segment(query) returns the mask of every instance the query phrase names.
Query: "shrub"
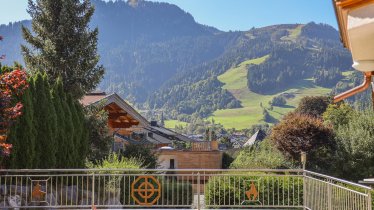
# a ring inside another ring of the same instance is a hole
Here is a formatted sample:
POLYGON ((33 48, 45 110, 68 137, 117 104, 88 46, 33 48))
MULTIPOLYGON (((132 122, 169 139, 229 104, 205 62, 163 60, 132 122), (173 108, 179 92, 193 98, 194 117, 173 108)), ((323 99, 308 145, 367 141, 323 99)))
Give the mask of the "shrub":
POLYGON ((272 145, 269 139, 265 139, 265 140, 257 145, 250 146, 243 149, 236 158, 233 162, 230 167, 235 169, 264 168, 294 168, 294 164, 290 161, 278 150, 272 145))
POLYGON ((222 167, 223 169, 227 169, 230 168, 231 163, 235 160, 231 155, 225 152, 224 151, 222 158, 222 167))
MULTIPOLYGON (((137 170, 127 171, 122 169, 141 169, 142 165, 144 165, 143 161, 135 158, 126 158, 114 153, 111 153, 98 164, 91 162, 86 163, 87 167, 91 169, 103 169, 98 172, 99 174, 96 179, 96 193, 100 196, 100 200, 111 197, 118 197, 122 205, 132 205, 137 204, 131 195, 131 190, 132 184, 140 174, 146 173, 145 171, 137 170), (100 174, 113 174, 109 176, 100 176, 100 174), (118 170, 107 170, 105 169, 120 169, 118 170)), ((171 176, 155 175, 154 177, 160 182, 161 188, 161 196, 157 204, 182 205, 191 205, 193 197, 192 186, 188 181, 178 180, 171 176)), ((144 182, 140 181, 135 186, 141 185, 144 182)))
MULTIPOLYGON (((98 194, 104 197, 108 193, 117 193, 121 192, 116 188, 120 187, 122 192, 130 192, 129 189, 124 190, 124 185, 127 189, 129 184, 124 184, 124 182, 129 182, 131 176, 127 176, 128 179, 121 174, 125 173, 121 170, 126 169, 140 169, 143 163, 136 159, 121 158, 116 153, 111 153, 99 163, 91 162, 86 162, 86 167, 90 169, 103 169, 98 172, 100 174, 114 174, 111 176, 105 177, 105 175, 98 177, 96 181, 97 191, 98 194), (107 170, 110 169, 119 169, 118 171, 114 170, 107 170)), ((138 173, 136 172, 126 172, 127 174, 132 173, 138 173)))
POLYGON ((115 153, 111 153, 106 157, 101 161, 101 162, 97 164, 94 162, 88 162, 86 163, 86 167, 90 169, 140 169, 143 164, 141 160, 133 158, 127 158, 121 157, 115 153))
POLYGON ((251 202, 252 205, 260 205, 261 203, 265 205, 302 205, 303 180, 299 177, 285 176, 284 177, 276 176, 260 174, 252 175, 248 173, 248 175, 244 175, 236 176, 232 175, 228 176, 219 176, 211 177, 209 181, 205 186, 205 204, 209 207, 231 205, 242 205, 249 204, 248 200, 245 194, 245 192, 249 190, 249 186, 253 180, 259 194, 259 202, 251 202))
POLYGON ((127 144, 124 149, 121 153, 121 157, 122 156, 126 158, 134 158, 140 160, 142 160, 142 167, 151 169, 152 168, 156 168, 158 164, 158 162, 157 164, 158 159, 155 153, 150 146, 143 145, 127 144))
POLYGON ((286 105, 287 102, 285 97, 282 95, 277 96, 273 97, 273 98, 269 103, 273 106, 282 106, 286 105))
POLYGON ((193 195, 192 184, 188 182, 185 182, 179 181, 175 179, 164 179, 161 181, 162 185, 162 196, 159 201, 158 203, 160 204, 169 205, 191 205, 193 200, 193 195))

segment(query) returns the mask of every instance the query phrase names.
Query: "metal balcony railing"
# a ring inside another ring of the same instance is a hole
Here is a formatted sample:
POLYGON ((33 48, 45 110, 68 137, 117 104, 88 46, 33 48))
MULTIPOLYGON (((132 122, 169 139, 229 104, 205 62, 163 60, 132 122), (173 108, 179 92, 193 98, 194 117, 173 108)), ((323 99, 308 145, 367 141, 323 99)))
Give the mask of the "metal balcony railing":
POLYGON ((372 210, 370 188, 368 187, 309 171, 299 170, 252 169, 244 170, 185 169, 181 170, 113 169, 87 169, 59 170, 0 170, 0 208, 66 208, 70 209, 87 208, 97 209, 104 208, 138 208, 145 209, 156 208, 160 209, 173 208, 185 208, 202 209, 219 208, 223 209, 242 208, 270 208, 293 209, 332 210, 372 210))

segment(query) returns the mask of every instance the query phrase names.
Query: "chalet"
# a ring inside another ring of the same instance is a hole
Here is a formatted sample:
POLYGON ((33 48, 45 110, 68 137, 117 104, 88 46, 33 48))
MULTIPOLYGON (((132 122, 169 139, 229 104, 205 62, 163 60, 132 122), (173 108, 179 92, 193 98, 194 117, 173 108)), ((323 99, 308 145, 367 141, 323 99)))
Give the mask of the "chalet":
POLYGON ((114 93, 109 95, 102 93, 89 93, 80 102, 85 106, 103 106, 108 113, 108 125, 115 139, 114 146, 114 151, 119 150, 127 144, 133 144, 152 145, 157 151, 159 160, 160 168, 171 169, 188 169, 205 168, 220 169, 222 166, 222 152, 218 150, 218 145, 217 141, 196 141, 183 135, 158 125, 155 121, 150 122, 118 95, 114 93), (192 146, 188 149, 183 149, 173 148, 173 141, 183 142, 192 146))
POLYGON ((175 141, 192 142, 193 140, 185 136, 158 125, 155 121, 150 122, 118 95, 115 93, 107 95, 106 93, 102 92, 92 93, 85 95, 81 101, 84 106, 103 106, 108 113, 108 125, 115 139, 114 146, 114 150, 118 150, 124 147, 125 144, 143 144, 152 145, 157 148, 168 146, 172 146, 174 140, 175 141))

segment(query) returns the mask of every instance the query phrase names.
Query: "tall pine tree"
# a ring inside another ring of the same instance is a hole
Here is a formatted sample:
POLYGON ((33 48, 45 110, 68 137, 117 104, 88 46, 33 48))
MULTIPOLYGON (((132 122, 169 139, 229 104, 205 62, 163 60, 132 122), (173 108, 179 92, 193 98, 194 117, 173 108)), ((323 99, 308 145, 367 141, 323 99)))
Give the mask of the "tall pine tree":
POLYGON ((29 0, 29 4, 28 11, 32 18, 32 25, 33 33, 25 27, 23 27, 23 35, 25 39, 32 48, 25 45, 22 46, 22 50, 27 67, 35 72, 42 69, 48 73, 50 84, 54 84, 57 78, 61 77, 63 81, 65 91, 71 93, 76 100, 81 97, 87 92, 93 90, 100 81, 104 73, 104 69, 102 65, 98 65, 99 57, 97 53, 97 43, 98 29, 90 30, 88 26, 90 20, 94 12, 94 8, 91 4, 89 0, 29 0))

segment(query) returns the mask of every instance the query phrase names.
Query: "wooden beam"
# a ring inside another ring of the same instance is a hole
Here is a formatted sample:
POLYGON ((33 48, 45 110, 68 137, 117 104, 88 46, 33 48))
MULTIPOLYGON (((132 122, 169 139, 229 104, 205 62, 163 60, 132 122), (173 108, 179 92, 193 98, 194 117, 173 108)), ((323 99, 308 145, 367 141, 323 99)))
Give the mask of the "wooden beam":
POLYGON ((107 112, 115 111, 115 110, 111 105, 110 103, 108 106, 107 104, 104 108, 104 110, 109 111, 107 112))
POLYGON ((129 113, 115 113, 111 112, 113 113, 108 113, 108 118, 111 119, 116 119, 116 118, 129 116, 131 116, 127 114, 129 113))
POLYGON ((135 125, 139 125, 139 121, 135 120, 133 120, 132 119, 131 124, 135 125))
POLYGON ((114 128, 128 128, 134 125, 130 123, 119 122, 115 122, 109 121, 108 122, 109 127, 114 128))

